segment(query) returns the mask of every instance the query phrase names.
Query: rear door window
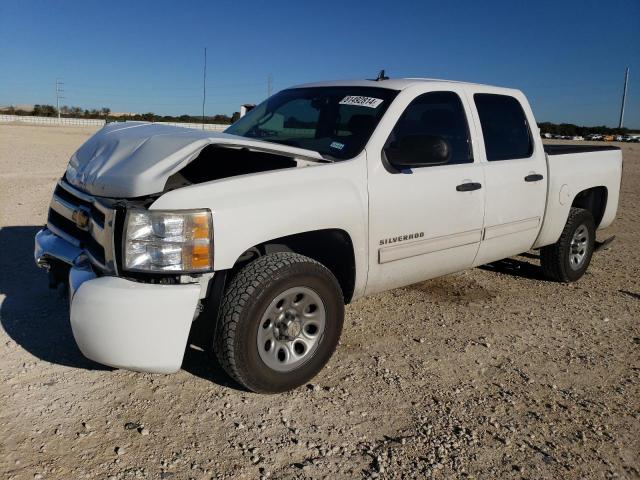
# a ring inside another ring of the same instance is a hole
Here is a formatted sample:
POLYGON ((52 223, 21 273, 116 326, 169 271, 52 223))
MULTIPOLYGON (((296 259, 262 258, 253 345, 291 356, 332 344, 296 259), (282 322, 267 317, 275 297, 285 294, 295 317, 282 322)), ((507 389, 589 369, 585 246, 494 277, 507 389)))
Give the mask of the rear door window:
POLYGON ((495 161, 524 158, 530 157, 533 152, 533 145, 530 130, 525 113, 517 99, 511 96, 494 94, 474 94, 474 100, 479 116, 485 145, 487 161, 495 161))

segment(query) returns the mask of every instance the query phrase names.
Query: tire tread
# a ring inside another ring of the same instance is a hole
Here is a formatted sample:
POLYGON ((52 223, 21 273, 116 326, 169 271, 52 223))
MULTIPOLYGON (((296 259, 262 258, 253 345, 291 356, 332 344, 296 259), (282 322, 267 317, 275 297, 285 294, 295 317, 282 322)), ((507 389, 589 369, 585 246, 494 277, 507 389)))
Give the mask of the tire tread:
MULTIPOLYGON (((269 283, 279 271, 285 267, 302 263, 313 266, 320 271, 334 275, 323 265, 308 257, 290 252, 278 252, 261 257, 241 269, 233 279, 226 290, 221 307, 221 311, 214 341, 214 350, 219 363, 232 378, 239 383, 255 391, 257 390, 243 374, 243 369, 237 364, 236 345, 236 333, 243 311, 251 300, 257 290, 269 283)), ((341 293, 341 288, 336 289, 341 293)))
POLYGON ((571 207, 568 218, 560 237, 556 243, 541 248, 540 253, 541 266, 544 274, 547 278, 558 282, 567 283, 575 280, 570 277, 565 260, 564 262, 565 249, 569 247, 576 224, 580 222, 580 218, 587 216, 591 217, 591 213, 587 210, 579 208, 571 207))

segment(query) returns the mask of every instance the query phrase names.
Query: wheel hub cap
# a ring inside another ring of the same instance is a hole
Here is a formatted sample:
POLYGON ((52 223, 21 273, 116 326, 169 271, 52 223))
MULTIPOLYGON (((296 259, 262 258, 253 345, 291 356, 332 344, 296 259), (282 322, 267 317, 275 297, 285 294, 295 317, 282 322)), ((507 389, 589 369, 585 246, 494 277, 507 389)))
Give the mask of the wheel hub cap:
POLYGON ((321 298, 315 291, 307 287, 294 287, 281 293, 274 298, 265 311, 258 326, 257 339, 257 346, 261 360, 269 367, 274 370, 283 372, 293 370, 301 365, 312 357, 324 332, 326 320, 326 310, 321 298))
POLYGON ((572 269, 577 270, 581 268, 584 263, 587 256, 587 252, 589 247, 589 233, 587 227, 584 225, 580 225, 575 231, 571 241, 569 255, 569 262, 572 269))

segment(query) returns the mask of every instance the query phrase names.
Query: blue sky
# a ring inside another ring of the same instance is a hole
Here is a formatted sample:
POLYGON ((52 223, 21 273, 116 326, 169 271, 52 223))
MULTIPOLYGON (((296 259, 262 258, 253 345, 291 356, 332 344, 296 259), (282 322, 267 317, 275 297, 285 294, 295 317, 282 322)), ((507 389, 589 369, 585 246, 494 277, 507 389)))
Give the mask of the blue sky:
POLYGON ((1 0, 0 5, 0 104, 55 103, 54 84, 57 77, 64 81, 64 104, 92 108, 109 107, 113 111, 154 112, 160 114, 197 114, 201 111, 203 47, 208 46, 207 114, 234 112, 241 103, 262 101, 267 95, 267 77, 272 74, 275 91, 300 82, 346 78, 371 78, 383 67, 392 77, 421 76, 479 82, 519 88, 527 94, 539 121, 569 122, 588 125, 617 125, 625 66, 631 69, 625 125, 640 129, 640 0, 578 1, 393 1, 369 0, 365 2, 243 1, 49 1, 1 0))

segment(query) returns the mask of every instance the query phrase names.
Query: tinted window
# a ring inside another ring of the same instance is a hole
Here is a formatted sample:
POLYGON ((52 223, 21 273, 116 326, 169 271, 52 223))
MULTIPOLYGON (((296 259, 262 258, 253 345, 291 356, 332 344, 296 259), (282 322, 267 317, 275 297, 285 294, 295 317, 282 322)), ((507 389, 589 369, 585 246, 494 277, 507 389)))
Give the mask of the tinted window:
POLYGON ((346 159, 354 157, 363 149, 384 113, 397 94, 397 90, 375 87, 315 87, 285 90, 271 97, 256 107, 226 130, 227 133, 313 150, 334 159, 346 159))
POLYGON ((524 158, 531 156, 533 150, 530 132, 527 120, 521 105, 514 97, 492 94, 475 94, 474 99, 478 112, 481 124, 484 140, 487 158, 490 161, 524 158))
POLYGON ((391 133, 388 144, 401 144, 404 138, 417 135, 425 135, 441 137, 447 141, 451 148, 451 156, 448 164, 471 163, 473 159, 471 154, 468 124, 462 103, 458 95, 452 92, 432 92, 421 95, 408 106, 391 133))

